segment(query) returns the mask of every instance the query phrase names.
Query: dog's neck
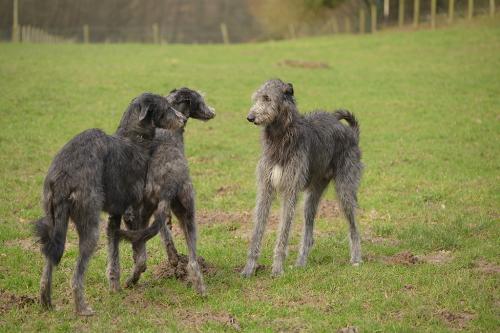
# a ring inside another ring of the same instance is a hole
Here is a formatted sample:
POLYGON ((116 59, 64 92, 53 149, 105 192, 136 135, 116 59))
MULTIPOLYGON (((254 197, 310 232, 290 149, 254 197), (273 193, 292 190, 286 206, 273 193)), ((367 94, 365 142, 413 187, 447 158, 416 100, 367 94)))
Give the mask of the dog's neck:
POLYGON ((301 135, 300 126, 296 126, 299 121, 300 123, 301 115, 295 110, 291 110, 291 114, 285 114, 276 119, 274 122, 266 126, 263 131, 263 139, 264 149, 267 151, 266 155, 270 157, 274 162, 280 165, 285 165, 289 159, 291 159, 293 154, 296 150, 296 146, 301 139, 301 135))
POLYGON ((116 135, 122 137, 130 139, 133 143, 142 143, 153 140, 155 133, 155 128, 152 124, 148 124, 140 123, 139 120, 136 120, 137 116, 133 111, 129 109, 123 115, 116 132, 116 135))

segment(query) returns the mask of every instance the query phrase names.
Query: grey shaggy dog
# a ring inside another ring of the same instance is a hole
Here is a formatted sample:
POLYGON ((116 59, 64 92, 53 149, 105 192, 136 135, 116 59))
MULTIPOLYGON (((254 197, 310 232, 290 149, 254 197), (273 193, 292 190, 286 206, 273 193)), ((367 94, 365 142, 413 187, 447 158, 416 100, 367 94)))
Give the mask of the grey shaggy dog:
POLYGON ((43 191, 43 206, 46 216, 35 222, 36 234, 40 241, 42 251, 45 257, 45 264, 40 283, 40 300, 43 306, 51 307, 51 288, 53 267, 59 263, 64 251, 68 222, 70 218, 75 224, 79 238, 79 254, 71 284, 77 313, 81 315, 92 315, 93 311, 85 302, 83 281, 87 264, 97 244, 99 234, 100 212, 104 211, 115 216, 122 215, 129 206, 137 206, 141 203, 152 142, 156 128, 180 128, 186 120, 184 116, 172 108, 165 97, 148 93, 139 96, 132 101, 123 115, 117 131, 114 135, 108 135, 99 129, 86 130, 69 141, 58 153, 53 160, 45 179, 43 191))
POLYGON ((305 191, 304 228, 299 255, 296 262, 296 266, 304 266, 313 243, 313 232, 314 220, 321 197, 328 184, 333 180, 338 197, 350 228, 350 245, 351 263, 358 266, 361 261, 360 237, 355 219, 355 210, 357 206, 357 191, 362 171, 361 154, 359 147, 359 126, 353 114, 343 110, 330 113, 317 111, 306 115, 299 114, 295 102, 292 84, 275 79, 264 83, 252 96, 253 104, 247 117, 248 121, 264 127, 262 137, 262 153, 257 169, 258 193, 254 228, 246 265, 241 273, 245 278, 254 274, 260 252, 262 238, 272 202, 276 192, 280 192, 282 196, 282 207, 280 229, 275 248, 271 275, 276 276, 283 274, 283 266, 287 251, 288 240, 298 195, 300 191, 305 191), (349 127, 339 121, 347 120, 349 127))
MULTIPOLYGON (((171 209, 178 219, 181 226, 187 242, 189 262, 187 268, 190 280, 197 291, 202 295, 206 295, 206 289, 196 255, 196 240, 197 236, 195 216, 195 194, 189 174, 188 164, 184 151, 184 127, 174 130, 163 130, 157 129, 153 151, 148 172, 142 207, 138 209, 132 209, 123 217, 128 230, 120 230, 119 222, 112 225, 114 230, 107 235, 113 239, 108 242, 112 246, 109 250, 112 270, 114 274, 111 278, 119 280, 118 240, 125 239, 132 242, 134 265, 133 272, 126 282, 126 286, 131 286, 137 283, 141 275, 146 269, 146 241, 160 232, 170 262, 175 266, 179 263, 179 255, 174 245, 169 226, 171 225, 171 209), (154 221, 147 229, 151 216, 154 216, 154 221)), ((213 108, 207 106, 202 96, 196 91, 186 88, 171 91, 167 98, 174 108, 183 114, 187 119, 192 118, 206 121, 216 116, 213 108)))

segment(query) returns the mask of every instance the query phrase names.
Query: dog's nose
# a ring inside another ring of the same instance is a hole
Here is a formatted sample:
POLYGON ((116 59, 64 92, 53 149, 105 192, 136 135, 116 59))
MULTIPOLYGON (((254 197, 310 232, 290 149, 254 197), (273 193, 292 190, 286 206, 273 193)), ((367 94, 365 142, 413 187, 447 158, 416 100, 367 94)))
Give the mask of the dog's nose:
POLYGON ((247 116, 247 119, 248 121, 253 123, 255 120, 255 116, 254 116, 250 114, 247 116))

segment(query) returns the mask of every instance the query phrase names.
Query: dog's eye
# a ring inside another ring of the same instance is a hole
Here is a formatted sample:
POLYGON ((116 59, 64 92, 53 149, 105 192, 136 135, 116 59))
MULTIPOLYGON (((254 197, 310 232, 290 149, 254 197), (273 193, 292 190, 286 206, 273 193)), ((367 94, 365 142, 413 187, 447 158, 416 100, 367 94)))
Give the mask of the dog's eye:
POLYGON ((270 100, 269 96, 267 95, 263 95, 262 98, 264 101, 269 102, 270 100))

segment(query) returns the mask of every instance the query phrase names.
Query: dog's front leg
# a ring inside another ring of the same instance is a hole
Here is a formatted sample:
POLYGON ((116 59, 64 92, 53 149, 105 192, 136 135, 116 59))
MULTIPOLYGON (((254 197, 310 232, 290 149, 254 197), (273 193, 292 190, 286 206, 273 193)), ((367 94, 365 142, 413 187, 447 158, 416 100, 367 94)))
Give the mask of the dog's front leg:
POLYGON ((277 239, 276 244, 274 251, 274 256, 272 268, 272 276, 275 277, 279 276, 283 274, 283 268, 286 257, 287 248, 291 225, 295 214, 295 209, 297 198, 297 192, 294 190, 284 192, 282 198, 282 206, 280 226, 280 231, 277 239))
POLYGON ((259 176, 259 185, 256 209, 254 215, 254 227, 246 265, 241 274, 244 277, 249 277, 254 274, 257 267, 257 260, 260 254, 261 247, 261 243, 269 215, 270 209, 274 195, 274 190, 270 183, 269 178, 260 173, 259 176))

